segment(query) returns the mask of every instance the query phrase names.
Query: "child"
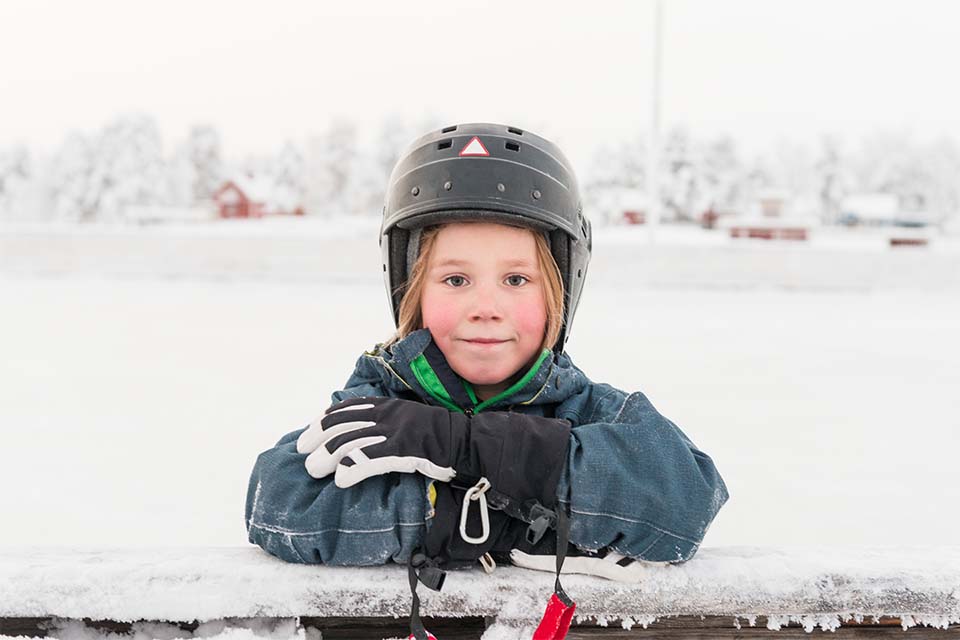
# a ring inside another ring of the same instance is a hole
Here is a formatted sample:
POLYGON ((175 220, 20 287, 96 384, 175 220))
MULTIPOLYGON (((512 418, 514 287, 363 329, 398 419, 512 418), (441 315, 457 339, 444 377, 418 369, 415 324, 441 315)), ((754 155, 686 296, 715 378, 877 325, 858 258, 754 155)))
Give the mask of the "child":
POLYGON ((497 558, 532 568, 554 570, 553 553, 571 553, 568 570, 630 580, 633 560, 673 564, 691 559, 728 493, 712 461, 640 393, 628 393, 587 378, 563 350, 578 304, 591 250, 591 227, 582 213, 575 175, 557 146, 527 131, 493 124, 466 124, 430 133, 415 141, 395 166, 388 188, 380 240, 388 295, 398 328, 394 337, 362 355, 344 389, 333 394, 334 405, 309 427, 288 434, 258 458, 250 482, 245 513, 249 539, 280 558, 294 562, 364 566, 396 561, 427 569, 480 561, 489 571, 497 558))

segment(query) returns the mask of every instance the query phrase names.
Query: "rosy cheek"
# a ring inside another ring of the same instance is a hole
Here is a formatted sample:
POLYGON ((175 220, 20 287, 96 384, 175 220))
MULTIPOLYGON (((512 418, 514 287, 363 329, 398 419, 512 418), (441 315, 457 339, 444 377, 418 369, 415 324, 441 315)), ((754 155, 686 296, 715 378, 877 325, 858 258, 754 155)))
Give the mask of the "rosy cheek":
POLYGON ((449 304, 440 304, 433 299, 432 296, 425 294, 422 299, 421 304, 421 311, 424 327, 430 329, 432 334, 437 341, 445 339, 455 326, 455 316, 449 304))
POLYGON ((524 334, 537 336, 541 335, 545 328, 546 322, 546 313, 544 305, 540 304, 527 304, 519 305, 514 310, 514 320, 518 329, 524 334))

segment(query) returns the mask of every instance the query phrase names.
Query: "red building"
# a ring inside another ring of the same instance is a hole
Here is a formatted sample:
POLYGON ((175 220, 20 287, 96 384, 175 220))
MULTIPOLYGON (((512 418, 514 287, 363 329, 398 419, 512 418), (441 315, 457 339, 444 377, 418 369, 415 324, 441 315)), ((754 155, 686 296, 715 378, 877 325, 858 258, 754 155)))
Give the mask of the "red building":
POLYGON ((219 218, 258 218, 270 215, 303 215, 304 211, 298 196, 290 187, 278 184, 267 178, 256 178, 248 176, 227 181, 213 194, 213 199, 217 206, 219 218))

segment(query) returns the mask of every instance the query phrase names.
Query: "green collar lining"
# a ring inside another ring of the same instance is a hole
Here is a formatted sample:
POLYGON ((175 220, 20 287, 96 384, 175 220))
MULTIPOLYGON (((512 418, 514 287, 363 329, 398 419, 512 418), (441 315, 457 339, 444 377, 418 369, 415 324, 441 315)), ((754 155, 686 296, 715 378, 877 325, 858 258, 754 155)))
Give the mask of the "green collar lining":
POLYGON ((517 392, 527 384, 535 376, 543 362, 550 353, 550 349, 543 349, 537 360, 521 379, 502 392, 478 404, 474 409, 475 412, 479 412, 499 401, 517 392))
POLYGON ((463 412, 463 409, 456 405, 449 394, 428 362, 425 355, 422 353, 410 362, 410 366, 417 380, 424 389, 446 407, 453 411, 463 412))
MULTIPOLYGON (((426 356, 422 353, 411 361, 410 366, 419 384, 432 396, 444 406, 450 410, 463 413, 464 409, 456 404, 428 362, 426 356)), ((549 354, 550 349, 543 349, 533 366, 525 373, 523 377, 507 389, 493 397, 479 403, 471 384, 461 378, 461 382, 474 405, 472 412, 476 413, 517 392, 532 380, 549 354)))

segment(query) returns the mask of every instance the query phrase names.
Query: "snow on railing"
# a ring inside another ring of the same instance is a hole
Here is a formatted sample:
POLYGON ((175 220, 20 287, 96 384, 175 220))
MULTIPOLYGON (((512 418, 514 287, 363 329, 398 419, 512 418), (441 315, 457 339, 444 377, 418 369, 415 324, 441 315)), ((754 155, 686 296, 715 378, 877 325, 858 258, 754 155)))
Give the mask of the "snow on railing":
MULTIPOLYGON (((372 620, 398 619, 390 634, 401 634, 411 605, 406 567, 341 568, 283 563, 255 547, 122 549, 0 548, 0 635, 29 634, 30 624, 60 628, 52 636, 96 638, 89 629, 138 631, 137 638, 215 637, 233 626, 244 630, 228 637, 310 638, 323 620, 336 620, 342 629, 353 619, 369 627, 372 620), (158 620, 176 624, 177 634, 153 626, 158 620), (75 631, 80 620, 87 620, 85 635, 75 631)), ((615 624, 620 633, 632 627, 668 626, 702 634, 705 629, 761 627, 838 630, 842 625, 897 620, 902 627, 927 626, 934 635, 959 633, 960 605, 960 546, 927 547, 734 547, 702 548, 693 560, 681 565, 636 565, 636 583, 623 583, 576 575, 564 576, 565 590, 576 600, 580 623, 615 624)), ((490 576, 479 570, 451 571, 441 593, 421 587, 422 613, 431 618, 481 621, 485 638, 529 637, 553 589, 553 574, 499 566, 490 576)), ((338 637, 325 631, 324 638, 338 637)))

